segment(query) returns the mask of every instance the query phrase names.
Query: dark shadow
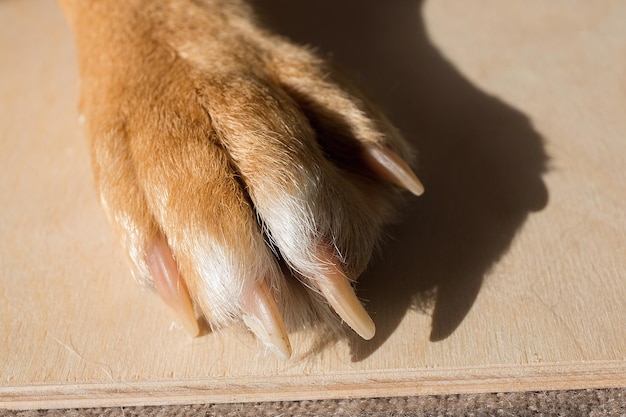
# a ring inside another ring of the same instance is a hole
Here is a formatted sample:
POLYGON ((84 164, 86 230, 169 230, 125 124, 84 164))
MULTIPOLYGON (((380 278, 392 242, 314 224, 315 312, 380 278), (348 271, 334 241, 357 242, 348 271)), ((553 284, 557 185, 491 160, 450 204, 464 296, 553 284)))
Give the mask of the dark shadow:
POLYGON ((421 14, 422 1, 398 0, 391 2, 375 0, 319 0, 313 1, 257 0, 257 8, 275 29, 297 41, 316 46, 324 53, 329 53, 335 62, 353 72, 360 83, 364 85, 419 152, 419 172, 427 191, 421 198, 412 198, 402 213, 401 223, 390 227, 390 241, 384 246, 384 258, 376 260, 359 282, 359 295, 369 300, 367 306, 377 324, 377 336, 371 341, 362 341, 355 337, 351 342, 353 361, 359 361, 367 357, 388 339, 409 309, 432 310, 431 341, 443 340, 455 331, 470 310, 479 292, 486 272, 506 251, 529 212, 542 209, 547 203, 548 193, 541 177, 546 169, 547 159, 540 137, 524 114, 477 88, 454 68, 429 40, 421 14))

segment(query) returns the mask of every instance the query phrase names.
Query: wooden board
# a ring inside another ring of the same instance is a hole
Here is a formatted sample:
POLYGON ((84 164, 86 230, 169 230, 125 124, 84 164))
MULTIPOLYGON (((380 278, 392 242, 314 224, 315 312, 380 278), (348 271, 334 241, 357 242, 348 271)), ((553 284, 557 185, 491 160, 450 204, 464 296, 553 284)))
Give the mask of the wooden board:
POLYGON ((626 386, 626 64, 626 3, 618 1, 477 0, 424 2, 344 2, 332 15, 323 15, 327 2, 268 2, 267 17, 294 38, 319 44, 357 72, 358 76, 387 107, 392 117, 421 151, 421 171, 428 193, 408 203, 401 223, 391 228, 386 249, 363 278, 360 288, 379 330, 370 343, 349 338, 324 345, 316 352, 307 351, 320 339, 304 332, 292 335, 296 358, 283 364, 261 350, 247 332, 233 330, 192 340, 170 325, 169 316, 156 297, 136 286, 100 210, 92 185, 86 142, 78 121, 75 58, 70 32, 53 1, 4 0, 0 6, 0 407, 25 408, 268 400, 626 386))

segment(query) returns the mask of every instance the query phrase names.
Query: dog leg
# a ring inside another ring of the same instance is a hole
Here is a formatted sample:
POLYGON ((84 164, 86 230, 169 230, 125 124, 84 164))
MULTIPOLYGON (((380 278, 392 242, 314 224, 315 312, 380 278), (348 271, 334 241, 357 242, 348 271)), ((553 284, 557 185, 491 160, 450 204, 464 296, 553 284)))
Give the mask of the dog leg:
POLYGON ((287 358, 292 354, 285 324, 291 327, 308 318, 328 320, 328 304, 358 334, 367 339, 374 336, 375 326, 353 291, 352 284, 367 265, 384 223, 388 221, 399 193, 393 184, 419 195, 424 189, 405 161, 411 158, 408 146, 387 120, 354 89, 336 81, 328 65, 313 54, 260 27, 245 2, 221 0, 60 0, 76 36, 81 78, 81 110, 86 118, 96 182, 105 212, 129 256, 136 280, 155 288, 193 335, 199 333, 192 305, 196 305, 214 329, 242 322, 279 357, 287 358))

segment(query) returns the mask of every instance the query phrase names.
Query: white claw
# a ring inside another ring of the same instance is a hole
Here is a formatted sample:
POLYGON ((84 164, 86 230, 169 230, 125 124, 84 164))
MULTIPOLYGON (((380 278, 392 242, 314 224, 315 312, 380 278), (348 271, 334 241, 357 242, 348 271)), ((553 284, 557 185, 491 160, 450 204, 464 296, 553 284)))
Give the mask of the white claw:
POLYGON ((286 360, 291 357, 292 350, 284 324, 276 303, 265 281, 261 281, 245 297, 242 304, 244 309, 243 320, 248 327, 262 343, 276 354, 279 359, 286 360))
POLYGON ((172 256, 170 248, 163 236, 158 236, 147 249, 146 254, 146 261, 158 294, 170 309, 174 316, 174 320, 180 323, 187 333, 193 337, 197 336, 200 332, 193 308, 191 299, 187 288, 184 281, 180 275, 175 261, 172 256))
POLYGON ((355 332, 365 340, 369 340, 373 338, 375 334, 375 324, 358 299, 350 282, 335 256, 326 249, 320 247, 318 250, 318 259, 324 264, 326 268, 323 276, 317 277, 315 282, 323 295, 335 311, 355 332))
POLYGON ((424 186, 416 175, 404 160, 397 154, 387 147, 373 144, 365 145, 365 150, 364 154, 367 165, 380 177, 405 189, 417 196, 423 194, 424 190, 424 186))

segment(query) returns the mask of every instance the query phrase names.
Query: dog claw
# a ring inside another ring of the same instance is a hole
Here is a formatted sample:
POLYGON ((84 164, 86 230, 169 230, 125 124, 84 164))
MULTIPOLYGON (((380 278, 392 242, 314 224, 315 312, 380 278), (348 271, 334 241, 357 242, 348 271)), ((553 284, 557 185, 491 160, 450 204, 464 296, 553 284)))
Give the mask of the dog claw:
POLYGON ((316 284, 323 295, 338 315, 360 336, 365 340, 369 340, 373 338, 375 334, 375 324, 358 299, 347 276, 333 254, 325 249, 318 250, 318 258, 326 268, 324 275, 316 280, 316 284))
POLYGON ((284 324, 276 303, 265 281, 261 281, 253 289, 243 300, 243 321, 259 340, 282 360, 288 360, 291 356, 292 350, 284 324))
POLYGON ((387 147, 374 144, 365 145, 364 155, 367 165, 378 175, 382 178, 405 189, 415 195, 420 196, 424 191, 424 186, 416 175, 404 160, 397 154, 387 147))
POLYGON ((170 309, 174 316, 174 320, 180 324, 192 337, 198 336, 200 331, 194 311, 191 299, 186 285, 179 272, 177 266, 167 242, 163 236, 158 236, 152 243, 146 253, 146 259, 157 293, 170 309))

